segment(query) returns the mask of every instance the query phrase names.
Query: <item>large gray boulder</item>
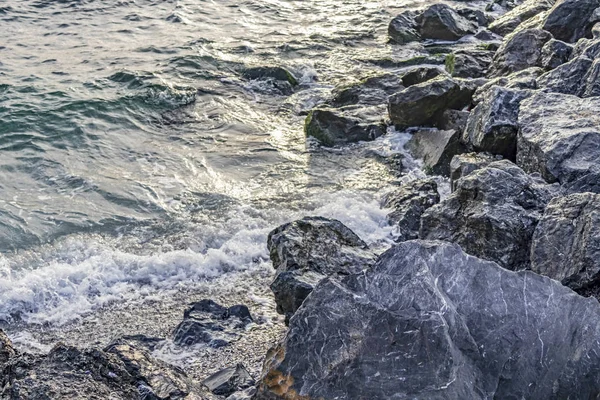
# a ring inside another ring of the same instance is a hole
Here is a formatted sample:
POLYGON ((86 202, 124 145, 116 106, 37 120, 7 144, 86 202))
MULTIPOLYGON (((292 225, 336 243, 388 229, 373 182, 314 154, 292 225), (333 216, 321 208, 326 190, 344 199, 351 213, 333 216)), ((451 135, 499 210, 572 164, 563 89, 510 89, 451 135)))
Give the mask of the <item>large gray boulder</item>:
POLYGON ((333 107, 342 107, 352 105, 375 105, 386 104, 389 96, 404 89, 402 81, 398 73, 384 73, 364 78, 361 82, 341 87, 334 89, 332 97, 327 103, 333 107))
POLYGON ((410 10, 401 13, 394 18, 390 23, 388 27, 388 33, 390 42, 398 44, 403 44, 414 41, 418 41, 422 38, 417 30, 417 24, 414 18, 419 14, 415 11, 410 10))
POLYGON ((571 55, 573 50, 573 46, 561 41, 555 39, 551 39, 543 46, 542 51, 542 67, 548 70, 554 69, 568 61, 571 55))
POLYGON ((600 122, 600 99, 596 98, 583 99, 569 95, 537 92, 521 103, 519 118, 520 129, 518 138, 517 157, 517 164, 526 171, 540 173, 547 182, 559 182, 567 192, 591 192, 600 193, 600 122))
POLYGON ((401 127, 405 127, 425 125, 430 125, 434 123, 434 118, 437 114, 449 109, 459 109, 469 105, 476 87, 468 82, 447 77, 439 77, 434 79, 418 84, 409 87, 400 92, 389 97, 388 110, 391 121, 396 125, 401 127))
POLYGON ((529 267, 531 237, 546 205, 552 197, 552 192, 547 185, 533 178, 506 159, 492 163, 467 175, 456 182, 456 189, 447 199, 425 211, 421 219, 420 238, 432 240, 443 240, 459 244, 466 252, 483 259, 494 261, 507 269, 521 270, 529 267))
POLYGON ((320 217, 307 217, 278 227, 269 234, 267 243, 272 263, 277 273, 271 287, 274 293, 278 312, 285 315, 287 321, 300 306, 306 297, 321 280, 331 275, 358 273, 374 263, 375 255, 357 235, 339 221, 320 217))
POLYGON ((475 92, 473 96, 473 103, 478 104, 482 101, 486 93, 494 87, 499 86, 511 89, 537 89, 537 78, 541 75, 545 73, 545 70, 539 67, 533 67, 518 71, 507 76, 503 76, 488 80, 485 84, 481 85, 475 92))
POLYGON ((552 35, 544 30, 534 28, 521 30, 507 36, 495 55, 488 74, 491 78, 505 75, 531 67, 538 67, 542 66, 542 49, 546 42, 552 39, 552 35))
POLYGON ((471 78, 478 78, 486 76, 489 65, 491 64, 494 52, 489 50, 459 49, 447 55, 445 64, 446 70, 452 77, 471 78))
POLYGON ((520 104, 531 92, 521 90, 504 88, 496 86, 486 92, 481 102, 474 108, 469 117, 462 138, 463 142, 474 151, 483 152, 499 155, 511 160, 515 160, 517 146, 518 122, 518 116, 520 104))
POLYGON ((530 272, 510 272, 493 263, 468 256, 456 245, 440 242, 408 241, 384 253, 373 269, 365 274, 351 276, 342 281, 327 279, 318 286, 292 320, 287 335, 267 356, 256 399, 413 399, 417 400, 558 399, 593 399, 600 394, 600 309, 597 300, 582 297, 555 281, 530 272))
POLYGON ((539 88, 543 91, 581 96, 586 90, 587 77, 593 64, 593 60, 585 56, 580 56, 560 65, 554 69, 540 76, 536 81, 539 88))
POLYGON ((418 238, 420 222, 421 217, 424 211, 436 204, 440 202, 440 196, 437 189, 437 185, 435 181, 431 179, 419 179, 404 184, 398 189, 386 195, 383 199, 383 207, 393 209, 387 217, 390 224, 396 226, 395 240, 399 242, 418 238))
POLYGON ((449 176, 450 172, 450 162, 455 155, 463 153, 467 150, 460 139, 460 133, 453 130, 443 131, 433 128, 429 129, 422 129, 413 134, 406 146, 415 158, 423 159, 423 168, 427 174, 449 176))
POLYGON ((549 9, 553 6, 555 0, 528 0, 504 14, 498 18, 489 25, 489 29, 493 32, 502 36, 508 35, 514 31, 522 23, 549 9))
POLYGON ((554 198, 547 207, 542 218, 535 231, 532 242, 531 255, 531 269, 535 272, 553 278, 574 289, 585 289, 598 284, 600 277, 600 195, 591 193, 579 193, 561 197, 554 198))
POLYGON ((460 15, 452 8, 446 4, 438 3, 430 6, 421 14, 416 17, 417 27, 421 37, 425 39, 433 39, 440 40, 455 41, 466 35, 476 33, 478 29, 478 24, 460 15))
POLYGON ((558 0, 546 17, 543 22, 542 28, 552 34, 556 39, 571 43, 577 42, 581 38, 591 36, 591 29, 596 22, 600 20, 600 13, 597 11, 600 6, 600 0, 558 0))
POLYGON ((499 161, 501 157, 496 156, 486 153, 465 153, 453 157, 450 164, 450 174, 451 190, 455 192, 459 179, 460 179, 479 169, 483 168, 495 161, 499 161))

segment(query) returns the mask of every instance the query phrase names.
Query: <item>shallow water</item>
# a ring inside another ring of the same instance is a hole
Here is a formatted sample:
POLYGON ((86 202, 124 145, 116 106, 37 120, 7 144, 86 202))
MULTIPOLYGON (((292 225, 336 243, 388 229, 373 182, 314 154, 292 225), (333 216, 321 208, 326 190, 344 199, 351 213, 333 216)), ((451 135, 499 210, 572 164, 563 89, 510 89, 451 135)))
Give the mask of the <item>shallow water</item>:
POLYGON ((10 326, 15 322, 65 324, 102 307, 160 293, 165 290, 206 282, 228 273, 234 286, 237 274, 244 271, 270 272, 265 235, 278 224, 312 213, 340 219, 371 244, 384 247, 390 242, 390 232, 379 204, 382 192, 399 179, 381 156, 401 151, 407 134, 393 132, 375 142, 338 149, 320 149, 305 139, 302 129, 304 114, 336 85, 351 82, 378 68, 372 60, 405 59, 419 53, 422 49, 387 45, 386 26, 399 9, 424 2, 340 0, 289 1, 268 0, 222 1, 180 0, 4 0, 0 5, 0 247, 0 319, 10 326), (244 80, 240 74, 244 67, 257 65, 287 66, 300 80, 300 85, 291 96, 268 82, 244 80))

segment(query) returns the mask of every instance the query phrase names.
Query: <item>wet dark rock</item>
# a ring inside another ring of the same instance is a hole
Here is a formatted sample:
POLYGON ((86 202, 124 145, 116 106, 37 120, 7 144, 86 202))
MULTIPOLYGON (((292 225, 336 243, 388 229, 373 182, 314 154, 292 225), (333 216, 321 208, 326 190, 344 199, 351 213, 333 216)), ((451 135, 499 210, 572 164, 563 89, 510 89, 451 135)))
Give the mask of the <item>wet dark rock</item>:
POLYGON ((497 50, 502 39, 502 37, 492 32, 487 29, 482 29, 473 36, 480 41, 489 42, 493 42, 485 45, 488 47, 487 50, 497 50))
POLYGON ((421 38, 417 30, 417 25, 414 18, 419 14, 414 11, 405 11, 394 18, 390 23, 388 27, 388 33, 390 41, 397 44, 403 44, 414 41, 419 41, 421 38))
POLYGON ((522 23, 550 9, 554 5, 554 0, 528 0, 520 5, 501 16, 494 21, 489 25, 489 29, 493 32, 502 36, 506 36, 513 32, 522 23))
POLYGON ((444 71, 437 67, 429 66, 421 66, 414 68, 403 74, 401 79, 404 86, 407 87, 425 82, 441 75, 444 75, 444 71))
POLYGON ((202 383, 212 394, 223 396, 228 396, 234 393, 254 386, 255 382, 246 369, 243 364, 238 364, 237 366, 224 369, 215 373, 204 380, 202 383))
POLYGON ((394 95, 390 96, 388 107, 389 115, 392 122, 397 126, 404 127, 427 125, 433 124, 433 120, 435 115, 449 109, 460 109, 470 104, 475 87, 469 85, 465 82, 450 78, 443 77, 439 77, 420 84, 411 86, 394 95))
POLYGON ((238 391, 230 395, 226 400, 252 400, 254 397, 257 391, 256 387, 252 387, 239 391, 238 391))
POLYGON ((506 160, 501 160, 490 164, 469 174, 456 182, 456 189, 447 199, 425 211, 421 220, 420 239, 443 240, 459 244, 467 253, 488 260, 494 261, 507 269, 519 270, 528 268, 531 238, 545 207, 553 195, 551 188, 528 175, 517 166, 506 160))
POLYGON ((272 79, 276 81, 281 81, 289 83, 292 87, 298 85, 298 81, 296 77, 288 70, 282 67, 272 66, 259 66, 257 67, 251 67, 245 68, 242 72, 242 76, 247 79, 253 80, 264 79, 272 79))
POLYGON ((516 157, 518 127, 518 116, 520 104, 526 97, 530 95, 530 91, 503 88, 496 86, 487 91, 484 95, 482 101, 472 110, 462 137, 463 142, 474 151, 495 154, 514 161, 516 157))
POLYGON ((428 179, 426 180, 417 180, 404 184, 397 190, 385 196, 383 200, 383 207, 392 209, 393 210, 387 217, 389 223, 397 228, 395 235, 395 240, 399 242, 418 238, 419 227, 421 216, 425 210, 440 202, 440 196, 437 189, 437 185, 434 180, 428 179))
POLYGON ((438 175, 449 176, 450 172, 450 162, 455 155, 463 153, 467 150, 461 141, 460 133, 454 130, 448 131, 441 131, 437 129, 422 129, 413 134, 407 145, 410 152, 417 158, 422 159, 426 173, 438 175))
POLYGON ((537 89, 537 84, 536 79, 546 71, 539 67, 532 67, 527 69, 513 73, 507 76, 499 77, 490 80, 478 88, 473 96, 473 103, 478 104, 482 101, 486 93, 494 87, 497 86, 504 87, 510 89, 537 89))
POLYGON ((587 288, 598 284, 600 280, 600 195, 591 193, 579 193, 561 197, 554 198, 547 207, 542 218, 535 231, 532 242, 531 257, 531 267, 533 271, 559 281, 575 290, 587 288))
POLYGON ((600 20, 600 14, 596 11, 600 6, 600 0, 558 0, 543 21, 542 29, 551 33, 555 39, 570 43, 576 42, 580 39, 586 37, 591 37, 591 30, 594 24, 600 20))
POLYGON ((481 50, 457 50, 447 55, 445 64, 446 70, 452 77, 471 78, 477 78, 486 76, 489 65, 491 64, 494 53, 493 51, 481 50))
POLYGON ((4 331, 0 329, 0 364, 8 362, 11 358, 16 357, 18 353, 14 347, 13 347, 12 343, 4 331))
POLYGON ((278 312, 285 315, 287 321, 291 317, 318 282, 330 275, 343 275, 358 273, 374 263, 375 256, 364 242, 353 232, 339 221, 318 217, 307 217, 278 227, 269 234, 267 243, 273 265, 276 270, 277 274, 271 287, 274 293, 278 312))
POLYGON ((543 46, 542 51, 542 67, 548 70, 553 69, 568 61, 570 57, 573 50, 572 46, 564 42, 555 39, 551 39, 543 46))
POLYGON ((600 391, 600 345, 597 340, 600 330, 600 309, 596 300, 583 298, 554 280, 529 272, 510 272, 493 263, 468 256, 456 245, 441 242, 407 241, 385 252, 371 271, 341 280, 327 279, 318 286, 291 321, 288 335, 267 355, 256 399, 414 399, 425 400, 470 399, 568 399, 576 393, 577 398, 594 398, 600 391))
POLYGON ((455 191, 457 186, 457 181, 461 178, 468 175, 472 172, 478 170, 487 166, 493 162, 502 159, 487 153, 465 153, 453 157, 450 164, 450 171, 451 187, 452 191, 455 191))
POLYGON ((308 115, 305 121, 305 133, 307 137, 313 137, 326 146, 332 146, 361 141, 369 141, 385 134, 387 128, 384 120, 385 110, 385 106, 379 107, 352 107, 336 109, 330 108, 318 108, 311 111, 308 115))
POLYGON ((461 16, 453 9, 447 5, 443 4, 434 4, 426 9, 424 12, 416 17, 417 27, 421 37, 425 39, 431 39, 455 41, 466 35, 477 33, 478 25, 468 19, 461 16))
POLYGON ((588 74, 592 66, 593 61, 585 56, 581 56, 574 59, 557 67, 553 70, 541 75, 536 81, 539 88, 545 91, 559 93, 575 95, 579 95, 585 92, 585 88, 588 74))
POLYGON ((252 323, 253 320, 247 307, 243 305, 236 305, 228 308, 224 307, 213 301, 208 299, 204 299, 194 304, 184 312, 184 320, 175 328, 173 342, 181 346, 188 346, 196 344, 203 343, 216 348, 228 346, 230 342, 239 338, 248 324, 252 323))
POLYGON ((465 8, 457 8, 456 11, 460 16, 465 18, 481 26, 486 26, 491 23, 495 19, 491 15, 479 9, 467 7, 465 8))
POLYGON ((332 99, 328 103, 333 107, 340 107, 359 104, 364 105, 375 105, 386 104, 388 96, 404 89, 403 83, 398 74, 387 73, 370 77, 365 79, 359 83, 340 88, 334 90, 332 99))
POLYGON ((542 48, 553 36, 549 33, 540 29, 524 29, 507 36, 501 46, 497 51, 489 71, 489 75, 491 78, 505 75, 531 67, 542 67, 542 48))
POLYGON ((537 92, 521 103, 519 118, 520 131, 518 139, 517 164, 529 172, 539 172, 547 182, 559 182, 567 192, 589 192, 600 193, 600 125, 600 99, 596 98, 583 99, 569 95, 537 92))
POLYGON ((436 127, 441 130, 453 130, 462 135, 467 123, 470 112, 468 111, 448 109, 442 113, 437 116, 435 123, 436 127))

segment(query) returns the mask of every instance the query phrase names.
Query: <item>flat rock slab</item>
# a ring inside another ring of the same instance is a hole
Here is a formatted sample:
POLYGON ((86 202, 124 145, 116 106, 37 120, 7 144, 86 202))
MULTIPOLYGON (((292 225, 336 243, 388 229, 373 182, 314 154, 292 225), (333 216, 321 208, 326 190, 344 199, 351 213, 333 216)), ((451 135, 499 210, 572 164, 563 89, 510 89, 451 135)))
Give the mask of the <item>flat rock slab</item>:
POLYGON ((419 400, 510 399, 571 399, 596 398, 600 391, 600 306, 595 299, 583 298, 554 280, 529 272, 516 273, 500 268, 497 264, 468 256, 456 245, 440 242, 408 241, 384 253, 372 270, 340 281, 329 278, 319 285, 292 319, 286 338, 268 354, 256 399, 415 399, 419 400))

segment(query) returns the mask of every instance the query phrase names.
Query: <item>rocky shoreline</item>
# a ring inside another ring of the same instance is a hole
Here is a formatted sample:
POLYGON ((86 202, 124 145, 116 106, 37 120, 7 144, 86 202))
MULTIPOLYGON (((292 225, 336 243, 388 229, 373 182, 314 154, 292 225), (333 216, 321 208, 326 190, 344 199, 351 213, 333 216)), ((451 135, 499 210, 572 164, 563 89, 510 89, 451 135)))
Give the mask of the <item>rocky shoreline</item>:
MULTIPOLYGON (((122 337, 109 343, 54 344, 48 353, 34 354, 17 350, 11 340, 0 330, 0 397, 14 399, 449 399, 579 399, 600 397, 600 193, 600 95, 597 76, 600 44, 600 0, 497 0, 487 4, 465 0, 451 6, 444 3, 404 11, 389 22, 389 40, 396 44, 423 42, 432 55, 407 61, 385 73, 365 77, 360 83, 337 88, 306 116, 305 135, 328 147, 376 139, 392 129, 409 131, 413 135, 406 146, 432 178, 406 182, 382 199, 382 206, 391 210, 387 220, 395 227, 395 245, 381 255, 340 222, 313 215, 278 227, 269 234, 267 244, 275 275, 255 280, 272 291, 275 300, 267 306, 284 317, 286 325, 268 323, 255 313, 255 307, 191 295, 182 317, 173 317, 173 310, 161 310, 170 320, 153 335, 128 335, 126 318, 122 337), (154 356, 167 339, 179 348, 208 347, 215 357, 190 374, 154 356), (452 193, 442 199, 434 175, 450 178, 452 193), (263 364, 260 374, 256 370, 257 360, 263 364)), ((298 82, 291 72, 277 66, 246 70, 244 79, 265 79, 293 94, 298 82)))

